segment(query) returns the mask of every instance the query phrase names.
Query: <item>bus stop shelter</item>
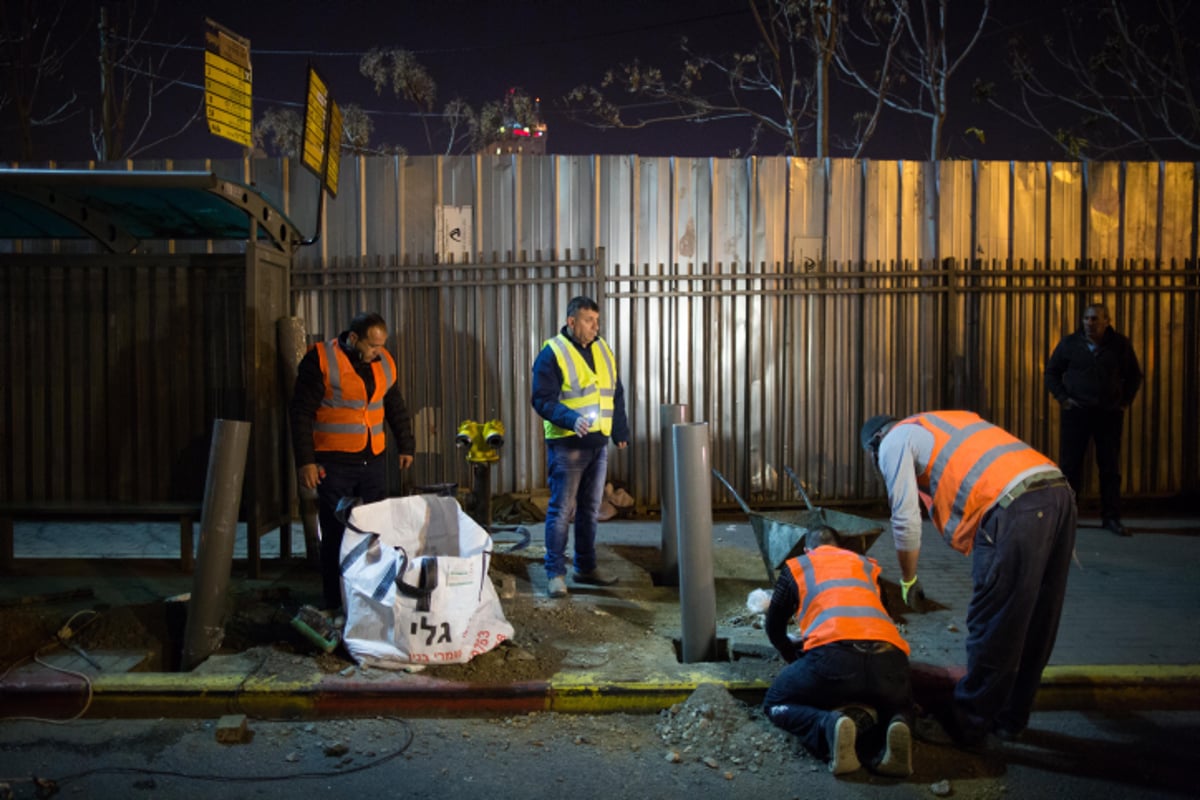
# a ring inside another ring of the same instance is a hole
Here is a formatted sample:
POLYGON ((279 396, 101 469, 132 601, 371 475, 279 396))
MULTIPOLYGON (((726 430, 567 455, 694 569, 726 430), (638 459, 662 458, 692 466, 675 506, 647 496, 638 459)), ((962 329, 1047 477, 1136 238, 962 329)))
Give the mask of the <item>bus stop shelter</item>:
MULTIPOLYGON (((9 169, 0 171, 0 467, 0 540, 12 560, 12 519, 22 517, 97 519, 181 516, 181 551, 192 546, 185 512, 202 504, 211 435, 215 419, 242 419, 252 424, 240 515, 246 526, 250 574, 260 574, 260 536, 279 530, 281 555, 290 556, 291 487, 282 368, 275 323, 289 314, 289 277, 293 253, 305 243, 296 227, 273 202, 250 185, 205 172, 9 169)), ((180 552, 186 568, 192 552, 180 552)))

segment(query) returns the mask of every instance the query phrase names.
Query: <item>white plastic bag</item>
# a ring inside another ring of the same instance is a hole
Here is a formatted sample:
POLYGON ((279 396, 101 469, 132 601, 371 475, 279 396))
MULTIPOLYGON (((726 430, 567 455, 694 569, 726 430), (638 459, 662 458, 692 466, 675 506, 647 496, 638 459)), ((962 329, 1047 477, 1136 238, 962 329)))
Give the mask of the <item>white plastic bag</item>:
POLYGON ((487 572, 492 542, 488 533, 465 513, 454 498, 426 495, 390 499, 352 508, 340 555, 346 622, 343 637, 348 652, 360 664, 399 670, 411 664, 463 663, 513 637, 513 629, 504 616, 499 599, 487 572))

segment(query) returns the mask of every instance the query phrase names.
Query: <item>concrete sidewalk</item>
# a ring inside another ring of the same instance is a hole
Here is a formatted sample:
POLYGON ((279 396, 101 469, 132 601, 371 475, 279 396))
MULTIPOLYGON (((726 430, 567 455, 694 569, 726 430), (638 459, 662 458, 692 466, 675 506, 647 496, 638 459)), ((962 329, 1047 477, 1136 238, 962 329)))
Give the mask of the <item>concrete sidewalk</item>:
MULTIPOLYGON (((84 709, 93 716, 213 716, 237 711, 268 717, 324 717, 384 713, 415 715, 472 715, 553 710, 573 712, 654 712, 686 699, 699 683, 717 682, 747 700, 758 700, 780 664, 767 664, 761 676, 748 681, 727 661, 685 665, 668 657, 671 630, 651 631, 623 648, 631 658, 649 647, 657 654, 649 662, 613 660, 597 666, 569 640, 556 644, 569 653, 561 670, 548 679, 486 685, 452 682, 425 675, 376 671, 326 675, 314 667, 304 678, 281 680, 250 659, 221 655, 192 673, 92 672, 88 681, 34 664, 19 665, 0 679, 0 705, 7 715, 69 716, 84 709)), ((1120 539, 1099 527, 1097 519, 1082 518, 1058 641, 1038 699, 1038 708, 1200 708, 1200 582, 1195 579, 1200 557, 1200 518, 1126 519, 1136 535, 1120 539)), ((58 573, 51 558, 176 559, 179 533, 174 525, 75 525, 27 523, 15 526, 17 573, 0 582, 0 601, 88 585, 98 605, 148 602, 190 590, 191 576, 168 572, 149 579, 136 560, 121 563, 129 575, 108 579, 58 573)), ((966 607, 970 594, 970 560, 948 548, 926 522, 920 565, 921 582, 938 609, 906 616, 902 630, 913 646, 914 683, 919 696, 945 691, 963 670, 966 607)), ((749 523, 741 515, 713 522, 718 581, 736 579, 739 587, 770 588, 749 523), (725 564, 738 564, 739 575, 722 575, 725 564), (749 558, 724 559, 721 553, 736 553, 749 558)), ((626 578, 612 591, 577 594, 562 602, 594 604, 598 612, 679 605, 676 591, 654 586, 640 565, 623 562, 614 564, 626 578)), ((601 525, 602 557, 618 562, 626 548, 657 549, 661 543, 660 523, 655 521, 612 521, 601 525)), ((897 583, 898 571, 889 535, 885 534, 868 553, 882 565, 885 582, 897 583)), ((740 633, 730 650, 771 652, 762 632, 740 633)), ((544 577, 531 568, 529 582, 519 581, 517 590, 539 599, 544 593, 544 577)), ((275 535, 262 540, 266 560, 279 553, 275 535)), ((303 553, 303 535, 295 525, 293 551, 303 553)), ((530 526, 534 543, 541 541, 541 525, 530 526)), ((245 557, 244 538, 234 556, 245 557)))

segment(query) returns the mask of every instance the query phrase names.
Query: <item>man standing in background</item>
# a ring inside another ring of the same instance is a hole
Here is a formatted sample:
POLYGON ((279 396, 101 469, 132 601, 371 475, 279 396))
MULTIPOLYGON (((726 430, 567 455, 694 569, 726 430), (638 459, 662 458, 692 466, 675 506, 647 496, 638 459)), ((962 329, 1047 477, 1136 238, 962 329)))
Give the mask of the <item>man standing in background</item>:
POLYGON ((1089 440, 1094 442, 1100 485, 1102 526, 1121 536, 1131 535, 1121 521, 1120 448, 1125 410, 1135 398, 1143 378, 1138 360, 1128 339, 1113 328, 1105 304, 1091 304, 1084 310, 1080 330, 1061 339, 1047 363, 1044 374, 1046 388, 1062 407, 1059 465, 1077 497, 1081 494, 1083 466, 1089 440))

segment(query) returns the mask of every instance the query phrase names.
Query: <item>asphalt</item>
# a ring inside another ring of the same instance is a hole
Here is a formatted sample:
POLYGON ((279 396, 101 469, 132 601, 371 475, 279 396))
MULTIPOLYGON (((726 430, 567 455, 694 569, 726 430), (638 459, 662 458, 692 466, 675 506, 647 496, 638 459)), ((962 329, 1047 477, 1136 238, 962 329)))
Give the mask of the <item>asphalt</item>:
MULTIPOLYGON (((486 685, 450 681, 417 673, 349 670, 347 674, 324 674, 315 669, 299 678, 272 674, 239 655, 214 656, 193 672, 143 672, 82 668, 88 681, 30 662, 17 664, 0 677, 0 716, 209 717, 238 712, 264 717, 321 718, 383 713, 430 716, 516 714, 535 711, 652 713, 684 700, 701 683, 720 683, 737 696, 753 701, 769 686, 769 676, 747 680, 731 659, 688 664, 660 657, 671 630, 658 630, 619 647, 626 657, 598 662, 571 640, 555 643, 568 653, 559 672, 548 679, 486 685), (660 656, 646 661, 636 657, 649 648, 660 656)), ((1122 539, 1099 527, 1097 519, 1082 516, 1059 635, 1037 699, 1038 709, 1198 709, 1200 700, 1200 515, 1127 517, 1134 536, 1122 539)), ((178 557, 178 528, 171 525, 16 524, 16 569, 0 583, 0 603, 11 605, 25 598, 87 590, 98 604, 114 605, 154 601, 187 589, 192 579, 167 560, 178 557), (77 566, 101 563, 118 568, 101 572, 77 566)), ((926 522, 919 571, 922 584, 936 607, 926 614, 907 614, 903 631, 914 647, 911 658, 918 701, 948 690, 963 671, 966 608, 970 593, 970 561, 948 548, 926 522)), ((621 554, 661 546, 661 526, 656 520, 616 520, 601 524, 601 559, 624 577, 619 586, 546 603, 596 603, 601 614, 607 601, 627 608, 652 602, 678 605, 678 595, 655 585, 643 567, 621 554)), ((750 523, 741 515, 713 521, 714 575, 717 582, 736 579, 738 587, 769 586, 750 523)), ((887 533, 868 552, 882 565, 884 582, 897 580, 897 567, 887 533)), ((531 568, 529 581, 517 581, 517 590, 542 599, 545 581, 531 568)), ((729 641, 728 653, 762 651, 766 640, 758 630, 755 640, 729 641)), ((263 585, 279 579, 270 559, 279 552, 270 535, 262 540, 267 569, 263 585)), ((232 585, 248 584, 236 559, 245 555, 244 539, 235 551, 232 585)), ((293 552, 304 551, 299 525, 293 531, 293 552)), ((533 541, 540 541, 541 526, 533 525, 533 541)))

